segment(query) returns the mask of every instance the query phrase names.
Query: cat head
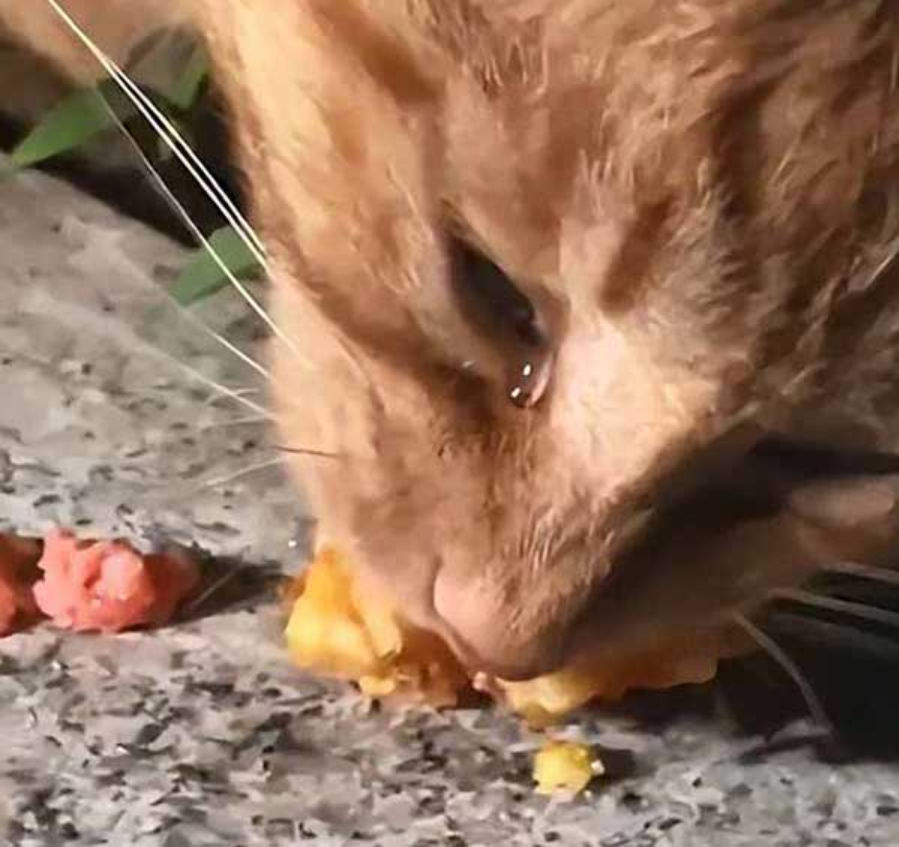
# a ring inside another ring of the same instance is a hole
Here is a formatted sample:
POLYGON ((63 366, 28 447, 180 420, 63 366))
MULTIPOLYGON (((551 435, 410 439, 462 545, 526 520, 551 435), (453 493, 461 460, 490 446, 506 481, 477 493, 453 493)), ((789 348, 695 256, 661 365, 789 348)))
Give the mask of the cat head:
MULTIPOLYGON (((586 645, 620 654, 660 644, 691 627, 720 624, 821 555, 778 493, 760 515, 755 507, 710 521, 706 531, 667 529, 660 547, 653 528, 669 503, 711 480, 722 482, 766 433, 789 425, 815 389, 826 293, 856 252, 857 206, 876 165, 851 156, 882 115, 869 108, 849 133, 837 129, 852 107, 842 83, 831 88, 803 64, 826 40, 835 63, 861 49, 862 23, 808 11, 775 15, 777 3, 650 2, 417 3, 272 0, 265 5, 201 0, 207 4, 208 29, 274 272, 270 310, 284 338, 273 342, 275 401, 286 445, 328 453, 329 457, 296 456, 294 462, 326 541, 345 549, 369 578, 390 590, 409 619, 441 632, 467 661, 505 676, 528 676, 557 666, 586 645), (770 556, 773 539, 790 555, 770 556)), ((864 84, 879 86, 876 68, 864 84)))

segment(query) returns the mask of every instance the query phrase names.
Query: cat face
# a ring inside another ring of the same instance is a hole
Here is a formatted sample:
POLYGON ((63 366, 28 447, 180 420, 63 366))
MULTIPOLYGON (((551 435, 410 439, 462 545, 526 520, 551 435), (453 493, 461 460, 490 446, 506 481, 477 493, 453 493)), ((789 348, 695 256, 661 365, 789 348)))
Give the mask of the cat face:
MULTIPOLYGON (((823 554, 784 499, 709 522, 706 533, 668 528, 663 547, 651 541, 656 517, 674 497, 734 467, 767 431, 785 428, 820 389, 816 365, 828 294, 846 277, 826 269, 852 265, 863 230, 857 208, 882 163, 857 158, 854 172, 844 162, 882 128, 883 114, 871 105, 851 132, 837 129, 850 106, 888 84, 878 68, 856 84, 828 87, 802 63, 835 32, 834 69, 862 49, 863 20, 799 11, 788 15, 778 3, 640 2, 524 3, 335 3, 273 0, 262 15, 254 4, 206 0, 209 35, 219 62, 260 224, 274 260, 272 315, 289 343, 274 342, 275 399, 286 444, 329 453, 330 457, 297 456, 294 462, 326 540, 346 549, 370 579, 390 589, 412 621, 441 632, 466 660, 502 675, 522 677, 548 670, 580 650, 637 652, 697 626, 717 626, 761 599, 772 585, 799 579, 823 554), (837 134, 805 137, 824 115, 837 134)), ((894 15, 878 25, 896 34, 894 15)))

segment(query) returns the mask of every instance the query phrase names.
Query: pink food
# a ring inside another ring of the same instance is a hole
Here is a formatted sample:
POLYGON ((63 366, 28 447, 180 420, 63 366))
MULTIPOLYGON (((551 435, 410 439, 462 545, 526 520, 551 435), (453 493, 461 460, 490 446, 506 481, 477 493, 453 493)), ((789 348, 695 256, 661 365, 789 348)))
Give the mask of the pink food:
POLYGON ((32 593, 32 586, 40 574, 36 566, 40 553, 40 542, 29 539, 22 539, 9 535, 0 534, 0 637, 7 635, 36 618, 37 610, 32 593))
POLYGON ((56 530, 47 535, 43 554, 38 564, 44 576, 34 587, 34 597, 40 610, 58 626, 79 631, 115 632, 143 625, 161 625, 170 621, 181 602, 198 586, 200 575, 196 563, 184 556, 165 554, 142 555, 125 541, 97 541, 79 540, 66 531, 56 530))

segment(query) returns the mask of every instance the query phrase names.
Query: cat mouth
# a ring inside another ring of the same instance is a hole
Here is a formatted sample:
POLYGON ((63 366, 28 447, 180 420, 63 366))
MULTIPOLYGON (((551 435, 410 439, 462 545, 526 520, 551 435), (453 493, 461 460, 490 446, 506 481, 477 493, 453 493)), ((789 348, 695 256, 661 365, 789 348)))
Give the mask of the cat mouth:
POLYGON ((601 662, 620 663, 625 655, 648 655, 679 639, 707 638, 710 645, 717 644, 719 632, 761 609, 775 592, 802 584, 837 561, 878 559, 894 537, 899 496, 899 456, 835 452, 773 438, 762 441, 677 500, 642 515, 628 545, 617 552, 609 569, 598 562, 594 572, 604 574, 576 612, 560 606, 556 617, 544 616, 539 630, 514 632, 517 608, 506 600, 500 603, 491 584, 454 580, 451 572, 439 567, 431 576, 430 628, 442 638, 466 667, 508 681, 524 681, 548 674, 588 657, 601 662))

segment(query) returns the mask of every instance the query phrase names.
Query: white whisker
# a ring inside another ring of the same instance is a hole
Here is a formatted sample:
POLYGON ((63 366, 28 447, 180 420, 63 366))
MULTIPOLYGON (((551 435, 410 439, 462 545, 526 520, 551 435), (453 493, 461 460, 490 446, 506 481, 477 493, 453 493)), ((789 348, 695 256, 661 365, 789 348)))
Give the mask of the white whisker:
POLYGON ((814 690, 797 665, 772 638, 752 623, 743 615, 736 613, 731 617, 780 667, 791 679, 799 690, 815 722, 830 735, 834 734, 833 726, 814 690))
POLYGON ((234 400, 268 420, 275 420, 275 416, 263 407, 247 399, 241 395, 239 391, 233 390, 205 376, 195 369, 171 357, 171 361, 176 364, 190 376, 216 391, 221 395, 226 398, 234 400))
POLYGON ((228 195, 218 184, 203 162, 183 139, 177 129, 171 122, 117 64, 93 40, 57 0, 47 0, 48 4, 103 68, 116 82, 143 116, 150 123, 181 163, 194 178, 227 220, 239 233, 256 260, 264 266, 267 261, 264 246, 249 223, 228 195))
POLYGON ((205 432, 218 429, 245 426, 259 425, 266 422, 268 418, 258 415, 244 417, 226 421, 221 421, 204 425, 200 428, 199 432, 205 432))
POLYGON ((203 591, 197 596, 183 606, 179 613, 181 618, 187 617, 197 609, 202 607, 212 596, 221 590, 221 588, 238 577, 241 573, 241 569, 237 568, 233 568, 228 570, 217 578, 203 591))
POLYGON ((316 458, 337 459, 343 458, 343 454, 336 453, 329 451, 319 450, 308 448, 295 448, 287 446, 277 445, 272 445, 272 449, 276 450, 280 452, 292 455, 304 456, 316 458))
POLYGON ((219 477, 213 479, 205 482, 200 486, 200 490, 218 487, 238 480, 255 473, 271 468, 282 465, 282 459, 278 458, 276 459, 271 459, 251 465, 233 473, 219 477))
POLYGON ((181 370, 194 379, 217 392, 222 397, 235 400, 253 412, 269 420, 275 420, 273 413, 246 397, 248 389, 233 389, 219 383, 161 349, 149 343, 132 330, 111 322, 88 309, 72 303, 63 303, 57 300, 47 303, 48 293, 35 288, 30 295, 30 300, 22 304, 22 311, 29 310, 41 315, 52 313, 67 320, 68 325, 82 328, 90 326, 93 332, 116 341, 126 349, 159 359, 181 370))
MULTIPOLYGON (((181 137, 177 130, 168 119, 113 60, 108 57, 56 0, 46 0, 57 14, 107 72, 209 198, 245 244, 259 264, 267 271, 268 262, 260 240, 248 223, 199 158, 181 137)), ((229 280, 254 312, 262 319, 279 340, 283 343, 306 365, 304 358, 296 345, 277 325, 244 285, 228 272, 229 280)), ((122 123, 113 112, 117 124, 122 128, 122 123)))
MULTIPOLYGON (((245 398, 261 392, 261 389, 245 388, 236 388, 231 390, 229 397, 241 400, 245 398)), ((217 397, 212 397, 204 402, 203 406, 210 406, 220 401, 221 398, 217 397)), ((271 419, 274 417, 270 414, 267 418, 271 419)))
MULTIPOLYGON (((250 292, 247 286, 242 283, 222 259, 209 240, 198 227, 181 201, 176 197, 131 133, 120 119, 115 115, 116 122, 167 202, 183 221, 203 249, 208 253, 227 280, 254 312, 261 318, 277 337, 286 344, 299 356, 299 352, 276 325, 259 301, 250 292)), ((261 369, 260 365, 253 363, 257 369, 261 369)), ((268 379, 268 374, 263 370, 268 379)))
MULTIPOLYGON (((132 134, 107 103, 107 107, 124 135, 167 202, 175 211, 232 285, 240 291, 243 287, 212 245, 192 219, 188 211, 171 190, 132 134)), ((267 369, 221 334, 213 330, 196 317, 189 309, 182 307, 172 295, 163 288, 167 297, 177 305, 182 316, 200 328, 220 343, 229 351, 255 370, 267 380, 271 380, 271 375, 267 369)))

